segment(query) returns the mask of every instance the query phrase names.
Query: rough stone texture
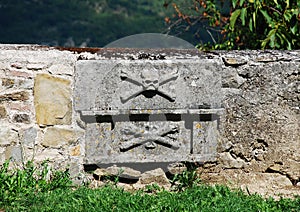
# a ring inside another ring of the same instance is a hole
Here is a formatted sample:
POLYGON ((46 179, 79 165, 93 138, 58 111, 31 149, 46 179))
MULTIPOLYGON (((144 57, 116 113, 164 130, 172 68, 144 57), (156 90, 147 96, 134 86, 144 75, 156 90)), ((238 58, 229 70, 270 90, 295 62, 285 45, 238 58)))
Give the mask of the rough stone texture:
POLYGON ((137 188, 141 185, 143 185, 156 184, 162 187, 169 188, 171 185, 168 178, 166 176, 163 170, 159 168, 151 171, 143 172, 139 180, 136 185, 133 186, 137 188))
POLYGON ((23 161, 23 157, 22 153, 21 146, 10 146, 6 148, 5 155, 5 159, 7 160, 11 159, 16 162, 21 162, 23 161))
POLYGON ((229 169, 227 170, 222 170, 221 172, 213 173, 203 173, 202 171, 201 178, 202 180, 210 184, 225 184, 232 188, 240 188, 247 193, 253 194, 257 193, 266 197, 273 197, 277 199, 281 197, 285 197, 292 198, 296 195, 300 195, 300 186, 293 186, 290 180, 285 176, 278 173, 262 173, 256 172, 246 173, 245 171, 238 169, 229 169))
POLYGON ((6 146, 11 145, 18 142, 19 138, 18 137, 18 132, 13 129, 9 124, 4 123, 0 123, 0 146, 6 146))
POLYGON ((31 127, 29 128, 24 130, 23 137, 23 144, 26 146, 33 148, 35 144, 35 142, 37 135, 37 129, 33 127, 31 127))
POLYGON ((71 93, 70 81, 62 78, 54 77, 50 75, 46 74, 38 74, 35 79, 34 96, 34 100, 36 115, 36 120, 38 124, 43 125, 71 124, 71 119, 72 115, 71 113, 72 109, 71 93))
POLYGON ((2 119, 6 118, 7 114, 7 112, 5 106, 1 105, 0 106, 0 119, 2 119))
POLYGON ((219 65, 217 61, 203 60, 195 62, 191 60, 169 61, 165 60, 157 61, 121 61, 101 60, 99 61, 79 61, 76 68, 75 103, 75 109, 82 111, 94 111, 126 109, 189 109, 216 108, 220 108, 220 97, 221 81, 219 73, 219 65))
POLYGON ((23 114, 15 114, 12 118, 14 122, 16 122, 28 124, 30 123, 30 116, 27 114, 21 113, 23 114))
POLYGON ((151 162, 172 162, 189 160, 198 161, 204 161, 215 160, 218 135, 218 110, 220 110, 221 90, 221 79, 219 73, 220 64, 216 61, 202 60, 196 62, 192 60, 165 60, 153 61, 99 60, 97 61, 79 61, 76 68, 75 89, 75 109, 81 112, 83 116, 99 116, 92 120, 87 120, 86 149, 86 163, 151 162), (113 127, 107 125, 107 115, 111 115, 113 127), (101 122, 93 124, 89 122, 101 122))
MULTIPOLYGON (((85 114, 80 114, 71 107, 72 101, 77 104, 80 100, 76 95, 72 96, 72 90, 76 89, 75 79, 78 75, 78 67, 85 67, 81 64, 103 64, 102 70, 110 70, 122 61, 127 61, 124 66, 119 65, 118 73, 123 75, 112 76, 120 83, 137 91, 140 87, 126 80, 126 64, 139 63, 145 68, 149 67, 154 64, 155 70, 166 61, 177 62, 178 66, 184 66, 183 62, 191 60, 195 63, 202 61, 206 61, 217 68, 220 79, 220 107, 225 109, 223 114, 217 113, 218 130, 219 134, 216 143, 199 143, 198 150, 203 151, 210 148, 218 154, 217 160, 203 164, 208 175, 215 177, 215 181, 223 182, 221 177, 225 174, 228 181, 234 181, 240 175, 240 182, 245 182, 244 186, 255 188, 254 192, 273 194, 279 191, 285 195, 290 196, 299 192, 300 174, 300 129, 299 125, 300 79, 300 51, 222 51, 202 52, 187 50, 161 49, 157 50, 117 49, 86 48, 82 49, 58 49, 31 45, 6 45, 0 44, 0 164, 7 157, 14 155, 20 156, 20 146, 24 145, 24 152, 30 151, 37 163, 47 159, 57 167, 67 167, 67 164, 74 164, 74 173, 83 171, 84 157, 89 154, 83 138, 70 145, 66 143, 60 147, 56 144, 52 147, 42 145, 44 134, 51 125, 65 125, 54 127, 72 130, 81 128, 88 134, 90 130, 94 129, 99 133, 91 137, 95 142, 105 138, 121 138, 115 131, 121 126, 112 125, 109 119, 105 120, 103 114, 113 112, 105 109, 95 118, 95 113, 85 114), (29 114, 31 123, 15 122, 13 118, 18 114, 29 114), (39 101, 34 103, 39 92, 41 101, 47 110, 43 112, 43 107, 34 110, 39 101), (46 86, 35 87, 36 78, 42 78, 48 88, 44 89, 46 86), (102 131, 96 127, 97 122, 102 124, 102 131), (48 111, 52 104, 55 104, 55 109, 48 111), (250 180, 241 178, 246 175, 250 180), (280 187, 281 180, 284 185, 280 187), (264 180, 269 185, 264 185, 264 180), (272 182, 278 183, 277 187, 272 182), (62 93, 67 94, 64 98, 62 93), (261 189, 257 188, 261 184, 261 189)), ((191 126, 193 130, 193 136, 201 136, 206 133, 206 137, 212 140, 215 133, 209 133, 208 119, 209 115, 203 114, 202 119, 191 126)), ((105 108, 98 93, 101 89, 101 81, 91 79, 92 90, 93 110, 98 105, 105 108)), ((167 83, 157 87, 165 91, 174 91, 174 79, 167 83), (167 84, 171 87, 164 90, 167 84)), ((137 77, 154 79, 155 73, 149 76, 140 70, 133 70, 137 77)), ((205 74, 205 79, 210 80, 210 72, 215 75, 214 70, 207 71, 205 67, 198 72, 205 74)), ((85 75, 100 72, 100 69, 90 70, 86 69, 80 74, 85 75)), ((194 82, 191 78, 190 85, 192 87, 202 80, 201 77, 194 82)), ((150 149, 157 144, 149 143, 142 143, 150 149)), ((140 106, 144 104, 141 98, 143 94, 138 96, 140 106)), ((160 113, 146 111, 142 113, 153 115, 160 113)), ((127 94, 127 90, 119 90, 121 94, 127 94)), ((100 77, 108 79, 109 74, 100 77)), ((91 103, 84 100, 82 105, 91 103)), ((86 90, 82 93, 90 93, 86 86, 86 90)), ((112 100, 115 96, 111 88, 112 100)), ((132 99, 124 103, 130 105, 132 99)), ((155 98, 161 97, 156 93, 155 98)), ((95 158, 98 151, 94 151, 95 158)), ((146 96, 152 93, 146 92, 146 96)), ((169 105, 175 104, 170 101, 169 105)), ((202 101, 200 96, 196 97, 202 101)), ((88 151, 92 152, 93 147, 88 151)))
POLYGON ((66 145, 70 145, 78 142, 78 141, 81 137, 83 133, 82 131, 76 130, 67 129, 54 127, 48 127, 46 130, 42 144, 43 145, 46 147, 50 147, 59 148, 66 145))
POLYGON ((112 166, 105 169, 103 168, 99 168, 94 171, 94 174, 98 176, 99 178, 99 179, 103 176, 116 176, 128 179, 139 179, 140 176, 141 178, 141 172, 130 168, 128 167, 122 167, 112 166))

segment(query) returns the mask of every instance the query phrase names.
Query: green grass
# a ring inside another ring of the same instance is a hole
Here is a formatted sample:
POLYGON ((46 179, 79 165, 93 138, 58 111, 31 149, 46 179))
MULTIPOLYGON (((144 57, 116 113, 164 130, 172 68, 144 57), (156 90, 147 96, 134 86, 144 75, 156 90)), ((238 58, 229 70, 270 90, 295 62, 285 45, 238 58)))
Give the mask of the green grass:
POLYGON ((49 171, 47 174, 44 163, 40 171, 34 168, 34 172, 30 169, 23 169, 16 171, 8 171, 6 167, 0 169, 0 181, 1 185, 0 194, 0 208, 6 211, 123 211, 223 211, 300 211, 300 197, 293 199, 280 199, 278 202, 271 198, 265 199, 258 195, 247 195, 241 191, 232 191, 227 187, 223 186, 191 185, 184 189, 180 189, 180 191, 170 192, 155 186, 149 187, 144 191, 128 192, 111 184, 97 189, 91 189, 84 186, 75 188, 70 186, 66 172, 54 172, 49 179, 45 181, 45 175, 49 176, 49 171), (36 179, 34 184, 32 179, 36 179), (20 177, 13 177, 16 175, 20 177), (59 175, 59 178, 55 177, 59 175))

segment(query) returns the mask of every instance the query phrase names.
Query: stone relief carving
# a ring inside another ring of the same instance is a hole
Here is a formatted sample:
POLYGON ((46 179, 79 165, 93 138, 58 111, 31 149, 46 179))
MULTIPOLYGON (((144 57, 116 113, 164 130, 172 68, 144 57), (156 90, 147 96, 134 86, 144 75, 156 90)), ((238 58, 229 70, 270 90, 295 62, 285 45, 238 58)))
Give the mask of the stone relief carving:
POLYGON ((138 146, 143 145, 147 149, 155 149, 158 145, 162 145, 166 147, 170 148, 174 150, 178 150, 179 148, 178 142, 177 138, 180 132, 179 125, 168 125, 162 128, 157 125, 153 125, 149 124, 143 128, 139 128, 133 125, 128 126, 121 129, 121 133, 123 134, 122 139, 123 141, 120 146, 120 151, 123 152, 130 150, 138 146))
POLYGON ((174 94, 162 88, 161 86, 166 84, 177 79, 179 75, 177 66, 173 71, 162 76, 160 76, 159 72, 151 63, 147 63, 143 68, 138 76, 129 73, 130 71, 126 67, 122 67, 120 77, 123 82, 128 82, 138 86, 140 88, 133 90, 131 90, 120 96, 121 102, 124 103, 137 96, 143 94, 147 97, 152 97, 157 94, 167 99, 171 102, 174 102, 176 97, 174 94))

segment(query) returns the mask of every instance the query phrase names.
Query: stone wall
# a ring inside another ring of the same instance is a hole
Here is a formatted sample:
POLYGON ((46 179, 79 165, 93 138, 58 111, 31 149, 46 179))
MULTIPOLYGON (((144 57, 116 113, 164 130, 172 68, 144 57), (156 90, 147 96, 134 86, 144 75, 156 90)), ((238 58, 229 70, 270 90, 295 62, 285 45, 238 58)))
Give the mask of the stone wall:
POLYGON ((59 49, 29 45, 0 45, 0 162, 12 158, 17 162, 33 159, 38 162, 48 159, 55 168, 69 168, 72 177, 81 180, 84 175, 83 167, 85 154, 85 125, 82 121, 79 113, 74 110, 74 79, 77 60, 127 59, 134 60, 176 59, 195 60, 208 59, 214 61, 221 66, 217 71, 221 71, 222 83, 222 106, 225 111, 221 118, 219 127, 220 137, 217 148, 218 156, 215 161, 206 161, 202 166, 203 178, 217 182, 220 178, 229 180, 234 178, 242 172, 282 176, 294 185, 299 184, 300 178, 300 85, 300 51, 263 51, 199 52, 192 50, 148 50, 148 54, 141 54, 139 50, 109 49, 108 50, 91 48, 83 49, 59 49))

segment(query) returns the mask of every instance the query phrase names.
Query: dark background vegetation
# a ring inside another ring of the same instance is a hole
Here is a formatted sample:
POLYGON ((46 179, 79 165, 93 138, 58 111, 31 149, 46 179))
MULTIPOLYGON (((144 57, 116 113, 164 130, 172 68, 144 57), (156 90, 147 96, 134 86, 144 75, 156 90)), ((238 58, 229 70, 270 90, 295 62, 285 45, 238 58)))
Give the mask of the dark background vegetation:
MULTIPOLYGON (((165 17, 172 14, 171 8, 164 6, 164 0, 67 0, 0 0, 0 43, 31 44, 39 44, 53 46, 77 46, 102 47, 113 41, 126 36, 141 33, 168 33, 168 27, 165 21, 165 17)), ((171 34, 181 37, 196 45, 198 42, 191 33, 181 35, 171 32, 171 34)))

